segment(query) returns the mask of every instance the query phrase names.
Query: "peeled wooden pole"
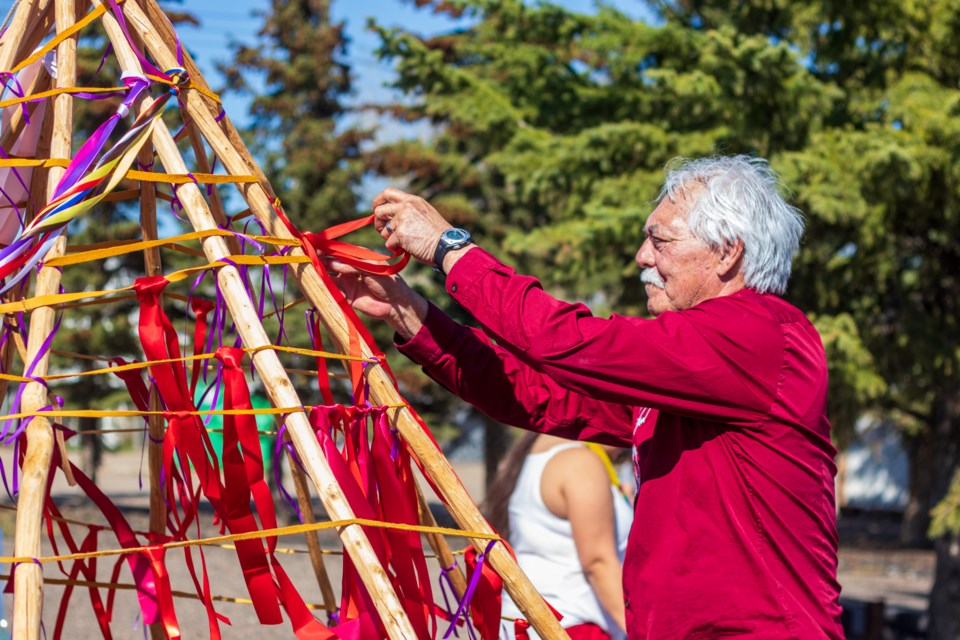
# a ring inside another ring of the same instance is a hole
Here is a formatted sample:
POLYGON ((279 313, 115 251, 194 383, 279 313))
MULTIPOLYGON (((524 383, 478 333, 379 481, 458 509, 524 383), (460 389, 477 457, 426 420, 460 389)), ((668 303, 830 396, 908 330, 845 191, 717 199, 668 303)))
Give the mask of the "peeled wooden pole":
MULTIPOLYGON (((158 413, 147 417, 149 486, 149 531, 159 536, 165 533, 167 512, 161 485, 163 462, 163 441, 165 434, 165 422, 162 416, 158 413)), ((140 185, 140 199, 141 231, 143 240, 158 240, 156 184, 150 181, 142 181, 140 185)), ((144 250, 145 275, 150 276, 162 275, 162 263, 159 247, 151 247, 144 250)), ((153 164, 153 148, 148 141, 138 153, 138 162, 144 171, 153 164)), ((151 386, 147 408, 152 412, 160 412, 163 407, 157 390, 151 386)), ((152 640, 166 640, 167 635, 162 622, 154 622, 149 628, 152 640)), ((140 99, 135 112, 139 113, 146 103, 146 99, 140 99)))
MULTIPOLYGON (((18 108, 10 112, 8 124, 0 135, 0 148, 8 152, 16 141, 26 124, 27 120, 24 116, 24 109, 18 108)), ((24 88, 24 95, 33 95, 48 90, 52 85, 52 79, 44 68, 38 72, 30 86, 24 88)), ((39 107, 41 103, 26 103, 26 111, 30 119, 35 117, 34 113, 39 107)))
POLYGON ((31 21, 38 12, 45 11, 49 4, 49 0, 23 0, 18 5, 15 13, 10 23, 0 39, 0 71, 9 71, 14 65, 15 61, 21 59, 20 50, 23 45, 23 37, 28 31, 28 27, 31 21))
MULTIPOLYGON (((464 530, 490 534, 495 533, 480 513, 449 463, 410 412, 403 409, 389 412, 394 426, 409 445, 443 496, 453 517, 464 530)), ((505 588, 526 618, 543 638, 568 638, 567 634, 504 545, 494 544, 489 555, 489 561, 503 579, 505 588)), ((196 91, 185 90, 183 97, 184 108, 200 129, 231 175, 247 175, 253 162, 244 146, 232 143, 211 114, 203 96, 196 91)), ((340 352, 349 352, 349 330, 347 320, 311 264, 298 265, 293 271, 305 295, 317 311, 340 352)), ((142 11, 135 0, 128 0, 123 6, 130 25, 138 31, 149 51, 161 65, 171 67, 177 64, 171 45, 157 35, 158 30, 142 11)), ((268 233, 285 238, 293 237, 275 214, 268 190, 259 184, 244 183, 237 185, 253 212, 264 225, 268 233)), ((371 397, 375 403, 383 405, 403 404, 403 400, 389 376, 381 367, 374 366, 365 368, 371 397)), ((488 541, 479 537, 472 542, 480 550, 485 549, 488 541)), ((293 248, 290 254, 300 256, 305 255, 300 248, 293 248)), ((374 357, 364 344, 363 355, 374 357)), ((154 0, 142 0, 149 7, 154 0)))
MULTIPOLYGON (((31 177, 28 200, 25 210, 25 217, 27 221, 45 206, 48 200, 48 187, 51 177, 51 172, 41 170, 33 173, 31 177)), ((41 129, 36 149, 36 154, 42 157, 49 157, 52 153, 51 146, 54 133, 54 109, 46 109, 43 115, 43 119, 40 125, 41 129)), ((11 289, 20 294, 29 289, 29 282, 22 281, 11 289)))
MULTIPOLYGON (((324 561, 317 530, 304 533, 314 573, 323 599, 325 609, 329 615, 336 612, 338 604, 324 561)), ((306 475, 291 453, 287 450, 287 458, 296 491, 298 504, 304 524, 312 524, 316 521, 306 475)))
MULTIPOLYGON (((171 45, 177 41, 177 34, 162 8, 155 1, 143 2, 142 8, 138 6, 132 9, 131 15, 136 15, 144 25, 149 25, 152 34, 156 34, 157 41, 171 45)), ((225 112, 221 114, 220 105, 207 100, 204 104, 211 118, 220 115, 219 125, 229 141, 234 147, 245 149, 245 143, 225 112)), ((183 65, 191 79, 191 83, 204 90, 212 92, 193 60, 189 50, 185 47, 181 47, 183 65)), ((258 164, 253 159, 248 157, 248 169, 247 173, 256 176, 272 200, 275 196, 268 180, 258 164)))
MULTIPOLYGON (((457 564, 454 556, 446 540, 442 535, 435 533, 426 534, 429 544, 436 554, 442 571, 446 574, 458 598, 463 598, 467 588, 467 583, 463 573, 457 564)), ((418 502, 418 512, 420 523, 425 526, 436 527, 437 523, 419 484, 416 484, 416 491, 418 502)))
MULTIPOLYGON (((399 640, 416 637, 413 629, 386 574, 360 525, 350 524, 338 528, 345 549, 352 557, 359 575, 371 596, 378 614, 390 638, 399 640)), ((336 520, 354 519, 355 515, 337 483, 304 412, 299 410, 284 416, 285 424, 300 458, 308 472, 329 515, 336 520)), ((237 269, 229 265, 220 268, 217 273, 220 289, 244 345, 253 349, 272 346, 237 269)), ((254 352, 251 357, 271 401, 278 407, 302 407, 301 402, 275 351, 266 349, 254 352)), ((208 230, 217 228, 205 199, 195 183, 186 183, 177 192, 185 213, 196 230, 208 230)), ((162 121, 157 121, 152 141, 166 172, 187 173, 188 169, 168 129, 162 121)), ((114 17, 108 11, 102 22, 122 66, 129 69, 139 67, 139 62, 114 17)), ((202 244, 205 255, 212 262, 231 256, 223 237, 216 236, 203 239, 202 244)))
MULTIPOLYGON (((38 413, 31 420, 26 429, 27 444, 22 470, 15 539, 15 555, 19 557, 40 557, 43 505, 54 444, 51 422, 38 413)), ((13 636, 19 640, 35 640, 39 637, 43 596, 42 568, 37 563, 25 563, 18 566, 14 578, 14 603, 13 636)), ((37 360, 31 376, 44 376, 48 371, 49 350, 38 358, 43 343, 54 327, 55 311, 49 307, 40 307, 33 312, 30 320, 25 371, 37 360)), ((53 157, 72 157, 73 114, 72 97, 66 93, 53 98, 53 127, 51 149, 53 157)), ((73 87, 76 81, 76 36, 65 39, 58 47, 58 87, 73 87)), ((22 412, 36 413, 47 404, 47 390, 41 383, 33 382, 26 386, 22 401, 22 412)), ((55 268, 42 268, 39 273, 35 292, 37 296, 56 294, 60 284, 60 271, 55 268)), ((73 0, 56 0, 56 24, 60 32, 75 22, 75 4, 73 0)), ((47 188, 48 198, 52 199, 57 183, 65 172, 63 168, 54 167, 49 170, 47 188)), ((45 261, 64 254, 67 234, 62 234, 46 254, 45 261)))

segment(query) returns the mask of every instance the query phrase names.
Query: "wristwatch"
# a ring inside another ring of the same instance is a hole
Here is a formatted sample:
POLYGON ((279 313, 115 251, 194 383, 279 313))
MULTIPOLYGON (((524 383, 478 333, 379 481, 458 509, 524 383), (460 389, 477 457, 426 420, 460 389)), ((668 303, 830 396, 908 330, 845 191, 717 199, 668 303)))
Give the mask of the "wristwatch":
POLYGON ((465 247, 473 242, 470 232, 461 228, 451 228, 444 231, 441 235, 434 253, 434 268, 437 272, 444 273, 443 268, 443 262, 444 258, 449 251, 459 249, 465 247))

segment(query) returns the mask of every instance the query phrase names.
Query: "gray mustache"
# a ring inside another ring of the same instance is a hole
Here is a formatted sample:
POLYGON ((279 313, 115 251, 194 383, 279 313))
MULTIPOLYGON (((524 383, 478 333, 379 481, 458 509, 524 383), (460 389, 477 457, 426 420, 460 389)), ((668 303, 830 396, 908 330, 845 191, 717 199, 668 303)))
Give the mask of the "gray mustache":
POLYGON ((658 288, 663 289, 665 285, 655 268, 647 268, 642 271, 640 278, 643 283, 652 285, 658 288))

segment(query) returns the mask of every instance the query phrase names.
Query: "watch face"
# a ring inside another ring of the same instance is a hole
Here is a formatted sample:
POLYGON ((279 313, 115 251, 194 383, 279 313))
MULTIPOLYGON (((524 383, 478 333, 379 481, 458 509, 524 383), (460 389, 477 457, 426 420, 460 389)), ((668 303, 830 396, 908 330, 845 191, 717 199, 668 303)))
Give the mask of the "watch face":
POLYGON ((451 244, 462 242, 470 238, 470 234, 466 230, 459 228, 452 228, 445 231, 443 234, 444 241, 451 244))

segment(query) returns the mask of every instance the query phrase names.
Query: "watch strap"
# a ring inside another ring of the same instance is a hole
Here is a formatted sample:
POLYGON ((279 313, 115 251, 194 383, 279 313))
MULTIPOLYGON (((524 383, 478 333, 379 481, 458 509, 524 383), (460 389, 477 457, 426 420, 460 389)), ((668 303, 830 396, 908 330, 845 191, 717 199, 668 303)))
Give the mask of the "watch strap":
POLYGON ((453 241, 449 240, 442 234, 437 244, 434 254, 434 269, 439 272, 445 274, 443 267, 443 261, 447 253, 450 251, 462 248, 474 242, 468 232, 466 237, 461 240, 453 241))

